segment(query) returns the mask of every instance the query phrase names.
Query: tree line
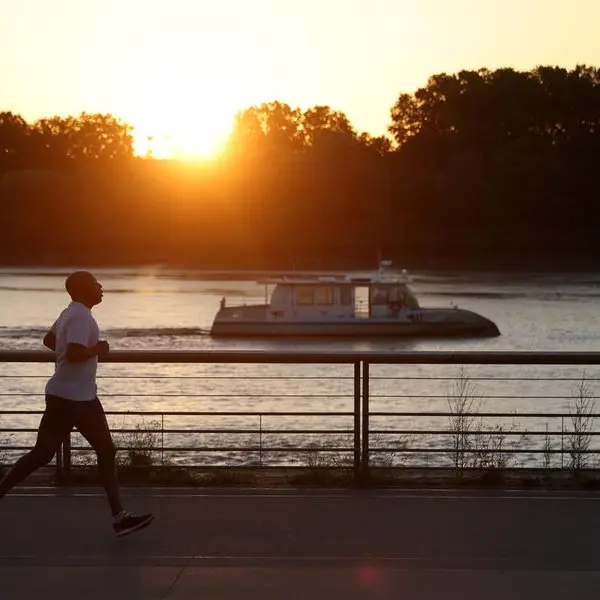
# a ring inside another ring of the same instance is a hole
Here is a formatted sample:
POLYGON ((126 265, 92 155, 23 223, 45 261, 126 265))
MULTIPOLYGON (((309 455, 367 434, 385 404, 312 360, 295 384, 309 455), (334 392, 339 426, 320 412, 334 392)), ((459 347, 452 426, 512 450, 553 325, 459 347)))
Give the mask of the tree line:
POLYGON ((276 101, 240 111, 221 157, 193 169, 184 164, 134 156, 132 127, 110 115, 84 113, 76 117, 55 117, 30 123, 14 113, 0 113, 0 262, 6 264, 126 264, 160 262, 209 268, 284 268, 310 266, 329 268, 373 266, 379 257, 392 258, 396 264, 414 268, 440 267, 533 268, 594 267, 600 239, 595 230, 600 211, 597 198, 600 151, 600 69, 584 65, 569 69, 544 66, 526 72, 506 68, 433 75, 425 86, 410 94, 400 94, 390 112, 389 137, 357 132, 345 114, 324 105, 302 110, 276 101))

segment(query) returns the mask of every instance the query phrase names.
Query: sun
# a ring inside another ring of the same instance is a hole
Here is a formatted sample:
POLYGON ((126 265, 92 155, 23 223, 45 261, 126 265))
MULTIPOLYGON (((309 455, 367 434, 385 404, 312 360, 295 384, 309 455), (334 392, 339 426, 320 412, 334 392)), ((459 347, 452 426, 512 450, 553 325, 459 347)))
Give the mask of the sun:
POLYGON ((139 115, 134 123, 134 150, 137 155, 184 160, 185 161, 209 160, 217 157, 231 132, 236 108, 226 109, 216 101, 208 102, 205 98, 204 102, 192 105, 179 101, 175 102, 172 111, 163 112, 163 107, 158 102, 155 107, 149 106, 139 115))
POLYGON ((138 78, 133 97, 128 104, 129 109, 126 120, 134 126, 134 150, 138 155, 185 160, 208 160, 217 157, 232 130, 235 114, 245 107, 243 100, 246 95, 239 87, 239 81, 214 67, 210 68, 175 67, 171 64, 161 69, 155 69, 138 78))

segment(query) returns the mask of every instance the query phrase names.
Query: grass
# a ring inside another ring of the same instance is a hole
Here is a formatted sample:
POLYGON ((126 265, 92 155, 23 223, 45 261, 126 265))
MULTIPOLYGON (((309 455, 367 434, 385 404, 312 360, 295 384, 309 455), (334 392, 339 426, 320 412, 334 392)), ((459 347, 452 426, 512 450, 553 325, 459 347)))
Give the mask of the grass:
MULTIPOLYGON (((508 451, 508 438, 515 435, 514 423, 509 427, 501 424, 486 428, 480 413, 483 398, 461 368, 454 384, 453 393, 448 394, 447 401, 450 415, 449 420, 449 432, 451 440, 451 446, 447 454, 454 468, 456 478, 460 479, 467 470, 483 470, 486 474, 486 478, 495 482, 502 478, 501 472, 511 467, 515 456, 508 451)), ((518 449, 524 439, 522 435, 520 440, 512 444, 511 450, 518 449)))
POLYGON ((579 385, 573 392, 573 396, 569 405, 570 421, 570 428, 567 434, 567 441, 570 459, 569 468, 576 474, 585 468, 589 466, 590 458, 589 450, 591 443, 594 420, 593 415, 595 411, 595 403, 592 391, 585 379, 584 375, 579 385))
MULTIPOLYGON (((570 469, 554 469, 549 472, 544 469, 500 469, 491 471, 487 469, 469 469, 457 477, 453 468, 439 469, 399 468, 376 467, 369 470, 367 475, 355 480, 353 469, 347 468, 268 467, 218 468, 195 467, 183 468, 170 466, 147 469, 127 469, 118 471, 121 485, 126 486, 233 487, 267 487, 290 488, 300 487, 335 488, 347 488, 360 487, 364 488, 431 489, 445 488, 468 489, 537 489, 560 490, 600 490, 600 471, 592 469, 582 469, 575 479, 570 469)), ((72 469, 70 485, 99 485, 96 468, 79 466, 72 469)), ((46 468, 30 478, 27 483, 44 482, 49 485, 55 481, 54 469, 46 468)))

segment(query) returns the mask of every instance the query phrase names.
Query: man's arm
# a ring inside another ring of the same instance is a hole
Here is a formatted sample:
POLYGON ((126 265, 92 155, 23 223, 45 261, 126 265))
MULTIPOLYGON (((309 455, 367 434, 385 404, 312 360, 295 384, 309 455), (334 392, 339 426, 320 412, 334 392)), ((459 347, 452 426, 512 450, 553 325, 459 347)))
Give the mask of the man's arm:
POLYGON ((45 335, 43 339, 43 345, 47 347, 49 349, 53 351, 55 351, 56 343, 56 338, 55 333, 51 330, 45 334, 45 335))
POLYGON ((95 346, 87 347, 78 343, 68 343, 66 356, 68 361, 75 362, 82 362, 103 354, 103 350, 105 342, 99 342, 95 346))
POLYGON ((45 335, 43 339, 43 345, 49 349, 55 352, 56 346, 56 333, 58 318, 52 325, 48 332, 45 335))

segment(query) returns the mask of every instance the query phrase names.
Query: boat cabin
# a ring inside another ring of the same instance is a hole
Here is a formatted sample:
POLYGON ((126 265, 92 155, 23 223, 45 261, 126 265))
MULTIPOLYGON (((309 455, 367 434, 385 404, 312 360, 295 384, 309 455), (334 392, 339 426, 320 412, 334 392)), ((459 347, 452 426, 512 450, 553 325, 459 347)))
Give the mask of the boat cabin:
POLYGON ((322 278, 318 280, 285 280, 277 281, 270 298, 269 307, 269 317, 288 317, 313 319, 317 318, 353 318, 357 317, 374 318, 392 317, 401 311, 408 309, 412 310, 420 308, 413 291, 404 282, 374 282, 369 279, 346 279, 322 278))

